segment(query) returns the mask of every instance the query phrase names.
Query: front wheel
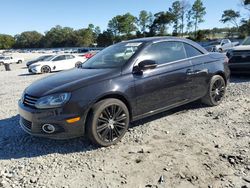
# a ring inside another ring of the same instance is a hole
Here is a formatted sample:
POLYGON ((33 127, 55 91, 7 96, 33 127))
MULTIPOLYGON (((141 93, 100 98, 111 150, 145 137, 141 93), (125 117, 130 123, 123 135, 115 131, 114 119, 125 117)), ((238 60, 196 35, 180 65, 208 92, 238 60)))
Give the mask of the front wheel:
POLYGON ((202 98, 202 102, 210 106, 215 106, 219 105, 222 101, 225 95, 226 89, 226 85, 225 81, 223 77, 219 75, 214 75, 216 76, 213 76, 210 82, 210 84, 206 96, 202 98))
POLYGON ((129 122, 129 113, 127 108, 125 104, 121 101, 117 99, 109 98, 111 99, 106 99, 96 103, 92 109, 92 111, 88 119, 87 128, 87 132, 88 136, 93 143, 97 145, 106 147, 115 144, 120 141, 125 134, 128 128, 129 122))
POLYGON ((41 73, 50 73, 51 72, 51 68, 48 66, 42 66, 41 69, 41 73))
POLYGON ((21 64, 22 62, 22 60, 18 60, 17 64, 21 64))

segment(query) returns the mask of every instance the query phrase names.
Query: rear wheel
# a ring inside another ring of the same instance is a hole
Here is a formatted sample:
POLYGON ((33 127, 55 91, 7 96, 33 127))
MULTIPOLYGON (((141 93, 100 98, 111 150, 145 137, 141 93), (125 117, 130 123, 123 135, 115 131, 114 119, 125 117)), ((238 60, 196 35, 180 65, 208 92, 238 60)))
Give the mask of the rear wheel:
POLYGON ((50 73, 51 72, 51 68, 48 66, 42 66, 41 69, 41 73, 50 73))
POLYGON ((22 60, 18 60, 17 64, 21 64, 22 62, 22 60))
POLYGON ((88 120, 87 128, 87 132, 90 139, 93 143, 98 145, 100 146, 104 146, 106 147, 115 144, 120 141, 126 132, 128 128, 129 122, 129 113, 127 108, 125 104, 121 101, 117 99, 111 99, 106 99, 99 102, 95 104, 88 120))
POLYGON ((226 85, 225 81, 223 77, 219 75, 214 75, 216 76, 213 76, 210 82, 209 88, 207 93, 205 97, 202 98, 202 102, 210 106, 214 106, 219 105, 222 101, 225 95, 226 89, 226 85))

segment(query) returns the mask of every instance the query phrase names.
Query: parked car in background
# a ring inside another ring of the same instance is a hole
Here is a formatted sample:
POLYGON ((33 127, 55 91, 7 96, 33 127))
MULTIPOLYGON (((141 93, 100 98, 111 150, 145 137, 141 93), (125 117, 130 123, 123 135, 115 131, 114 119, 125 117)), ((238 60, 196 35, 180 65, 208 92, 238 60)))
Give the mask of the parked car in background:
POLYGON ((214 46, 212 51, 221 52, 226 52, 226 51, 231 49, 239 44, 239 42, 231 42, 231 40, 227 39, 223 39, 219 41, 218 40, 218 44, 214 46))
POLYGON ((18 64, 23 62, 25 60, 22 58, 17 58, 10 56, 2 56, 0 59, 0 64, 8 64, 17 63, 18 64))
POLYGON ((31 60, 26 63, 27 68, 28 67, 33 64, 37 62, 46 60, 48 58, 53 56, 51 55, 43 55, 45 56, 41 56, 35 59, 31 60))
POLYGON ((92 50, 84 48, 80 48, 76 51, 80 54, 85 54, 90 52, 92 50))
POLYGON ((87 53, 83 55, 86 59, 90 59, 91 58, 99 52, 97 51, 94 51, 87 53))
POLYGON ((83 63, 85 60, 86 62, 86 58, 74 55, 54 55, 42 61, 39 61, 29 66, 29 72, 34 73, 49 73, 51 72, 65 70, 77 67, 83 63))
POLYGON ((103 50, 87 61, 80 68, 62 72, 35 82, 25 90, 19 102, 20 123, 22 128, 31 135, 46 137, 56 139, 63 139, 83 136, 85 132, 94 143, 101 146, 108 146, 119 142, 126 132, 130 122, 179 106, 200 99, 209 106, 215 106, 220 104, 224 97, 229 77, 228 59, 224 54, 216 53, 209 53, 198 44, 186 39, 170 37, 154 37, 127 41, 113 45, 103 50), (124 53, 129 51, 129 55, 124 53))
POLYGON ((229 59, 229 66, 230 70, 234 73, 250 73, 250 36, 243 41, 241 45, 238 46, 227 52, 227 56, 229 59))

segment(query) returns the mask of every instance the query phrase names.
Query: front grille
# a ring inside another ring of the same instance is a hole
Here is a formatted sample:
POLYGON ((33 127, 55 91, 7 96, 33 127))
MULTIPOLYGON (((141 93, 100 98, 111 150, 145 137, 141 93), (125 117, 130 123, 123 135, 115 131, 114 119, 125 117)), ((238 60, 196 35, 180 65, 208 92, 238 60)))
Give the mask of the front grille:
POLYGON ((21 125, 25 127, 30 130, 31 130, 32 126, 32 122, 29 121, 21 117, 20 120, 21 125))
POLYGON ((233 51, 232 57, 230 57, 230 63, 249 63, 250 61, 250 52, 249 50, 245 50, 243 51, 233 51))
POLYGON ((37 102, 38 98, 36 97, 31 96, 27 94, 24 95, 23 103, 28 106, 33 107, 35 107, 35 103, 37 102))

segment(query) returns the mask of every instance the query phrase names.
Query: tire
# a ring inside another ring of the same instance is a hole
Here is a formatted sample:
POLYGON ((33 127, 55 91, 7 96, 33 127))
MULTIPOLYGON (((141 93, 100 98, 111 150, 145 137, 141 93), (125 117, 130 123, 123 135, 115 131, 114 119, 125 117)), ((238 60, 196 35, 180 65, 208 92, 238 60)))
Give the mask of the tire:
POLYGON ((218 50, 219 53, 223 53, 223 51, 220 47, 218 50))
POLYGON ((210 106, 215 106, 219 105, 222 101, 225 95, 226 91, 226 85, 225 81, 223 77, 219 75, 216 75, 211 78, 208 90, 206 96, 205 95, 202 99, 202 102, 210 106))
POLYGON ((21 64, 22 62, 22 60, 18 60, 17 64, 21 64))
POLYGON ((125 134, 128 128, 129 124, 129 112, 125 104, 121 101, 117 99, 111 98, 109 99, 105 99, 96 103, 93 107, 89 115, 89 117, 87 123, 87 130, 86 130, 89 138, 93 144, 100 146, 106 147, 115 144, 119 142, 125 134))
POLYGON ((80 67, 82 63, 83 62, 78 61, 80 62, 76 62, 75 65, 76 68, 80 68, 80 67))
POLYGON ((42 66, 41 69, 41 73, 50 73, 51 72, 51 68, 50 67, 46 65, 47 66, 42 66))

